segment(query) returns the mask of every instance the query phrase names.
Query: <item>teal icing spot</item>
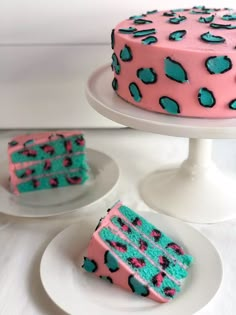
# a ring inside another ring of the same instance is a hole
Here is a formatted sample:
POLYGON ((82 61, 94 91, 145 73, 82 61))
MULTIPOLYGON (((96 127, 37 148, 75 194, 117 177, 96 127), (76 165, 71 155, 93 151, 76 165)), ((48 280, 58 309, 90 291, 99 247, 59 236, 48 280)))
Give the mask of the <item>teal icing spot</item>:
POLYGON ((133 33, 133 37, 141 37, 151 35, 156 33, 156 29, 152 28, 153 29, 140 30, 136 31, 133 33))
POLYGON ((201 39, 206 42, 216 44, 220 43, 224 43, 225 41, 225 39, 223 37, 219 36, 212 35, 210 32, 206 32, 208 33, 205 33, 201 35, 201 39))
POLYGON ((157 80, 157 75, 154 69, 152 68, 141 68, 137 70, 137 76, 143 83, 148 84, 152 84, 156 82, 157 80))
POLYGON ((147 11, 146 13, 147 15, 154 14, 158 13, 158 10, 153 10, 151 11, 147 11))
POLYGON ((188 81, 187 73, 181 64, 175 61, 169 57, 168 56, 165 60, 165 73, 168 78, 178 82, 180 83, 184 83, 188 81))
POLYGON ((129 17, 130 20, 133 20, 142 18, 146 16, 145 14, 140 14, 142 15, 138 15, 129 17))
POLYGON ((181 12, 186 11, 186 9, 180 8, 178 9, 173 9, 170 11, 175 12, 181 12))
POLYGON ((119 266, 118 262, 114 256, 109 252, 111 251, 106 251, 104 258, 104 262, 109 270, 111 272, 115 272, 119 270, 119 266))
POLYGON ((113 29, 111 33, 111 48, 114 49, 115 43, 115 38, 114 34, 115 30, 113 29))
POLYGON ((226 72, 232 69, 232 62, 230 58, 226 56, 214 56, 208 58, 205 63, 207 70, 212 74, 221 74, 226 72))
POLYGON ((233 110, 236 110, 236 99, 232 100, 229 104, 229 108, 233 110))
POLYGON ((17 141, 13 140, 7 144, 10 146, 15 146, 19 143, 17 141))
POLYGON ((133 27, 128 27, 130 28, 125 28, 119 29, 119 32, 123 34, 131 34, 137 30, 137 29, 133 27))
POLYGON ((169 23, 174 24, 179 24, 186 20, 187 18, 184 16, 180 16, 178 17, 174 17, 169 19, 169 23))
POLYGON ((198 99, 200 104, 201 105, 205 107, 210 108, 214 106, 216 102, 213 92, 209 90, 206 88, 201 88, 199 91, 198 95, 198 99))
POLYGON ((28 140, 24 143, 24 146, 26 146, 34 143, 34 140, 32 139, 28 140))
POLYGON ((186 34, 188 32, 185 30, 180 30, 172 32, 169 36, 169 40, 178 41, 182 40, 186 34))
POLYGON ((180 113, 180 109, 178 103, 173 99, 166 96, 164 96, 159 99, 159 103, 163 109, 167 111, 169 113, 174 114, 178 114, 180 113))
POLYGON ((213 22, 213 21, 215 17, 216 16, 212 15, 208 17, 200 17, 198 21, 201 23, 205 23, 205 24, 213 22))
POLYGON ((163 16, 170 17, 176 16, 176 13, 171 11, 172 12, 165 12, 164 11, 163 16))
POLYGON ((141 101, 142 97, 142 95, 136 83, 132 82, 131 84, 130 82, 129 89, 130 93, 134 100, 134 101, 139 102, 141 101))
POLYGON ((133 59, 132 54, 132 52, 129 46, 125 45, 123 49, 120 52, 120 57, 122 61, 127 62, 132 60, 133 59))
POLYGON ((204 9, 202 10, 191 10, 190 13, 193 14, 204 14, 202 15, 207 14, 211 14, 211 12, 215 11, 211 9, 204 9))
POLYGON ((112 68, 115 72, 116 74, 120 74, 120 70, 121 70, 120 66, 119 61, 115 53, 113 53, 112 56, 112 68))
POLYGON ((232 21, 236 20, 236 14, 231 14, 233 15, 223 15, 222 18, 223 20, 228 21, 232 21))
POLYGON ((115 91, 119 90, 118 89, 118 81, 115 77, 112 82, 112 87, 114 90, 115 91))
POLYGON ((150 45, 158 42, 158 39, 154 36, 149 36, 143 39, 142 40, 142 44, 146 45, 150 45))
POLYGON ((201 5, 197 6, 195 6, 191 9, 201 10, 204 10, 205 8, 204 4, 203 6, 201 5))
POLYGON ((229 29, 227 30, 232 29, 236 29, 236 25, 227 24, 211 23, 210 26, 211 28, 218 29, 229 29))
POLYGON ((143 284, 138 280, 136 279, 134 275, 130 275, 128 279, 128 283, 130 288, 131 288, 132 292, 138 295, 143 296, 145 297, 149 295, 149 292, 148 287, 143 284))
POLYGON ((90 258, 84 257, 84 262, 82 266, 82 268, 83 268, 88 272, 92 273, 96 271, 97 269, 97 265, 95 261, 93 260, 88 259, 90 258))
POLYGON ((135 21, 134 19, 134 24, 141 25, 145 24, 149 24, 154 23, 150 20, 142 19, 136 19, 135 21))

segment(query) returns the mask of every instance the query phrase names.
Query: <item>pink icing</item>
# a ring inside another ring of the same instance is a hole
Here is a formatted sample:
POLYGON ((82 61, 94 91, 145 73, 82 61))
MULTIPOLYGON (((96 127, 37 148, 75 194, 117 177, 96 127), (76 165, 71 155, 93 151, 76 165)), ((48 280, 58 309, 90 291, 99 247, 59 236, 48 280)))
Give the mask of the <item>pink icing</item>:
POLYGON ((173 99, 179 104, 181 113, 177 115, 208 118, 225 118, 236 117, 236 111, 229 108, 229 103, 236 98, 235 88, 236 78, 234 69, 221 74, 210 74, 207 70, 205 64, 208 57, 215 56, 227 56, 231 59, 233 66, 236 66, 235 34, 236 30, 220 29, 213 29, 208 24, 200 23, 198 20, 200 16, 207 17, 215 15, 214 23, 227 24, 236 25, 236 21, 224 21, 221 17, 225 14, 236 14, 232 11, 223 10, 204 15, 200 14, 192 14, 188 11, 181 12, 177 12, 176 16, 182 15, 188 17, 185 21, 179 24, 172 24, 168 22, 170 17, 163 16, 163 11, 155 14, 150 14, 142 19, 152 20, 153 24, 136 25, 133 20, 128 19, 118 24, 114 29, 115 43, 114 50, 121 66, 120 75, 114 74, 118 81, 118 87, 117 94, 125 100, 133 104, 146 110, 168 114, 169 113, 160 106, 159 99, 165 95, 173 99), (188 76, 188 82, 183 83, 179 83, 168 78, 165 74, 164 59, 168 56, 182 65, 186 71, 188 76), (141 44, 144 37, 138 38, 134 38, 132 34, 130 35, 120 33, 118 29, 134 27, 138 30, 143 30, 153 28, 157 30, 155 35, 159 42, 149 45, 141 44), (138 68, 153 68, 159 77, 155 84, 145 84, 137 77, 136 73, 138 68), (201 106, 198 101, 198 93, 201 88, 206 88, 214 93, 216 103, 214 107, 208 108, 201 106), (207 32, 217 36, 222 36, 226 39, 225 43, 217 44, 204 42, 200 39, 200 35, 207 32), (142 98, 140 102, 136 102, 131 95, 128 87, 131 82, 135 82, 138 86, 142 94, 142 98), (133 58, 131 62, 125 62, 121 60, 120 53, 126 44, 131 49, 133 58), (186 36, 181 41, 173 41, 169 40, 169 34, 178 30, 187 30, 186 36))

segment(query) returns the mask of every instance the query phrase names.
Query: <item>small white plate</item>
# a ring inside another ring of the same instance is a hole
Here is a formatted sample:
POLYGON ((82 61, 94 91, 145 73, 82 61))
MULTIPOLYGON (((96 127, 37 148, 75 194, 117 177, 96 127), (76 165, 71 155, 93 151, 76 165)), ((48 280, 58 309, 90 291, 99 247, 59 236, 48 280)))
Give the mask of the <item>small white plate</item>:
POLYGON ((73 315, 81 314, 112 315, 129 315, 134 312, 140 313, 142 315, 171 315, 175 314, 188 315, 193 314, 202 308, 214 297, 220 286, 222 279, 223 271, 220 257, 213 245, 199 232, 189 225, 172 218, 156 213, 143 213, 142 215, 152 222, 156 226, 164 232, 171 236, 177 242, 183 245, 186 250, 194 256, 195 261, 190 269, 189 274, 181 293, 177 296, 175 300, 166 304, 159 304, 146 298, 136 296, 106 282, 84 271, 81 267, 88 243, 97 223, 90 217, 83 219, 77 224, 70 226, 55 237, 48 246, 43 255, 40 268, 40 273, 43 286, 50 298, 62 309, 66 312, 73 315))
POLYGON ((10 190, 8 168, 8 161, 3 161, 0 165, 0 212, 8 215, 12 215, 22 217, 44 217, 65 214, 80 208, 84 208, 91 205, 109 193, 116 186, 119 176, 119 169, 115 161, 105 154, 101 152, 91 149, 87 149, 87 153, 88 163, 90 167, 90 179, 83 185, 77 185, 63 188, 59 188, 34 192, 26 193, 16 196, 12 194, 10 190))

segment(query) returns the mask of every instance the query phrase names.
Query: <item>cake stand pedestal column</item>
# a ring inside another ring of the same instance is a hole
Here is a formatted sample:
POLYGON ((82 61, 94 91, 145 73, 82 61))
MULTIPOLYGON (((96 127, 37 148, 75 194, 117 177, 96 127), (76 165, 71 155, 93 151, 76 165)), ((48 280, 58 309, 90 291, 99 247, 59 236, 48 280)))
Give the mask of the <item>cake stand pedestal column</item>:
POLYGON ((189 138, 189 154, 187 159, 177 168, 160 169, 145 177, 141 182, 139 187, 141 196, 146 203, 153 209, 189 222, 202 223, 212 223, 227 220, 236 217, 236 179, 229 175, 222 173, 214 164, 211 157, 212 149, 212 139, 217 139, 236 138, 236 119, 199 119, 179 117, 149 112, 129 104, 117 96, 111 88, 111 84, 113 75, 109 66, 103 66, 92 74, 88 82, 87 91, 87 98, 94 109, 104 116, 117 122, 133 128, 155 133, 189 138))

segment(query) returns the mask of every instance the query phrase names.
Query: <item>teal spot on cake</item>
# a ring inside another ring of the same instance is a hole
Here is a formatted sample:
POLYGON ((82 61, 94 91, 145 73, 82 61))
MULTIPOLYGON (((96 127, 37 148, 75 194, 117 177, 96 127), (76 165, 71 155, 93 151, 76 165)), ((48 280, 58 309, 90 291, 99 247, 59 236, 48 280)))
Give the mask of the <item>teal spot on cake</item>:
POLYGON ((180 83, 184 83, 188 81, 188 78, 187 73, 183 67, 180 63, 174 60, 169 57, 168 56, 165 60, 165 73, 168 78, 175 81, 180 83))
POLYGON ((112 82, 112 87, 114 91, 117 91, 118 89, 118 81, 115 77, 112 82))
POLYGON ((150 20, 142 19, 136 19, 135 21, 134 19, 134 24, 141 25, 149 24, 154 23, 150 20))
POLYGON ((169 97, 165 96, 164 96, 159 99, 159 103, 164 110, 171 114, 179 114, 180 112, 180 108, 177 102, 173 99, 169 97))
POLYGON ((115 53, 113 53, 112 56, 112 68, 115 72, 118 76, 119 75, 121 70, 120 64, 118 59, 115 53))
POLYGON ((169 12, 165 12, 164 11, 163 16, 167 17, 171 17, 176 16, 176 13, 171 11, 169 12))
POLYGON ((157 75, 154 69, 152 68, 141 68, 137 70, 137 76, 143 83, 148 84, 152 84, 156 82, 157 80, 157 75))
POLYGON ((236 19, 236 14, 231 14, 233 15, 223 15, 222 18, 223 20, 228 21, 235 21, 236 19))
POLYGON ((172 32, 169 36, 169 40, 177 41, 181 41, 185 36, 187 33, 187 31, 185 30, 179 30, 172 32))
POLYGON ((133 33, 133 37, 137 38, 138 37, 142 37, 150 35, 156 34, 156 29, 152 28, 153 29, 140 30, 136 31, 133 33))
POLYGON ((222 74, 232 69, 232 62, 230 58, 226 56, 212 56, 207 59, 205 65, 206 63, 206 67, 210 74, 222 74))
POLYGON ((129 46, 125 45, 123 49, 120 52, 120 59, 125 62, 131 61, 133 59, 132 54, 132 52, 129 46))
POLYGON ((210 26, 211 28, 216 29, 225 29, 229 30, 236 29, 236 25, 228 24, 227 24, 211 23, 210 26))
POLYGON ((93 260, 88 259, 90 258, 84 257, 84 262, 82 266, 82 268, 83 268, 88 272, 92 273, 96 271, 97 269, 97 265, 95 261, 93 260))
POLYGON ((169 19, 169 23, 174 24, 179 24, 183 22, 187 19, 185 16, 177 16, 179 17, 174 17, 169 19))
POLYGON ((158 10, 154 9, 156 10, 147 11, 146 14, 149 15, 158 13, 158 10))
POLYGON ((207 15, 212 13, 213 11, 214 13, 214 9, 208 9, 204 8, 202 9, 194 9, 189 12, 192 14, 200 14, 205 15, 205 14, 207 15))
POLYGON ((104 258, 104 262, 107 267, 108 268, 110 272, 115 272, 119 270, 119 265, 117 259, 112 255, 110 251, 106 251, 104 258))
POLYGON ((198 97, 199 103, 204 107, 210 108, 214 106, 216 102, 213 92, 209 90, 206 88, 202 88, 199 90, 198 97))
POLYGON ((32 139, 27 140, 25 143, 24 141, 24 146, 26 146, 30 145, 34 143, 34 140, 32 139))
POLYGON ((111 284, 113 283, 112 278, 108 276, 99 276, 100 279, 101 277, 101 279, 106 281, 107 282, 111 284))
POLYGON ((170 11, 178 13, 176 12, 182 12, 186 10, 182 8, 176 8, 178 9, 173 9, 170 11))
POLYGON ((114 34, 115 30, 113 29, 111 33, 111 48, 114 49, 115 43, 115 35, 114 34))
POLYGON ((127 28, 123 28, 119 29, 119 32, 123 34, 131 34, 137 30, 137 29, 133 27, 129 27, 127 28))
POLYGON ((130 82, 129 89, 130 93, 134 100, 134 101, 139 102, 141 101, 142 97, 142 95, 139 89, 139 88, 136 83, 132 82, 131 84, 130 82))
POLYGON ((146 16, 145 14, 140 14, 142 15, 137 15, 129 17, 130 20, 140 19, 146 16))
POLYGON ((7 144, 11 147, 15 146, 19 143, 17 141, 13 140, 11 141, 7 144))
POLYGON ((233 110, 236 110, 236 99, 232 100, 229 104, 229 108, 233 110))
POLYGON ((134 275, 130 275, 128 279, 128 283, 133 293, 134 293, 138 295, 143 296, 145 297, 149 295, 149 292, 148 287, 141 283, 140 281, 136 279, 134 275))
POLYGON ((208 17, 200 17, 198 21, 201 23, 203 23, 207 24, 213 22, 213 21, 215 17, 216 16, 212 15, 208 17))
POLYGON ((214 44, 223 43, 225 42, 225 40, 222 36, 218 36, 214 35, 209 32, 203 34, 199 37, 205 42, 214 44))
POLYGON ((142 44, 146 45, 150 45, 158 42, 158 39, 154 36, 149 36, 143 39, 142 40, 142 44))

